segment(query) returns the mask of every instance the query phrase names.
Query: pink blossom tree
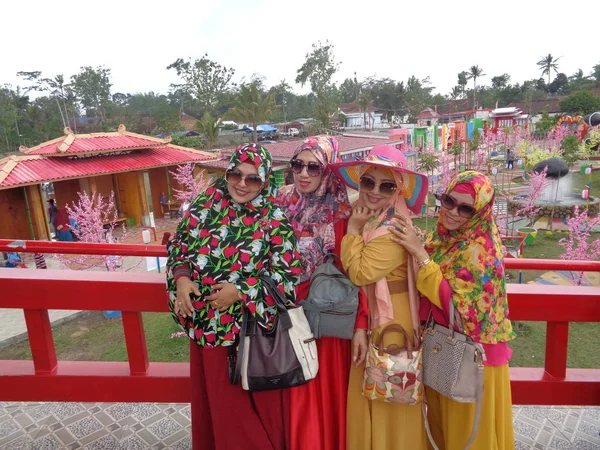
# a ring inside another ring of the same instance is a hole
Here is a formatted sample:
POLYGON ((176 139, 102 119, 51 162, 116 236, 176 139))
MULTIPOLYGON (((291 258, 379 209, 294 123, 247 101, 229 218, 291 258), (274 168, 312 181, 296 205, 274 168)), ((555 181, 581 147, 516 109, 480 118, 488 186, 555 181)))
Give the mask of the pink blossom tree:
MULTIPOLYGON (((109 197, 106 201, 101 194, 96 192, 90 195, 86 191, 78 193, 79 201, 73 202, 72 206, 67 205, 66 210, 69 218, 75 222, 75 226, 70 227, 72 232, 78 241, 89 243, 106 243, 125 242, 127 235, 127 228, 123 224, 121 234, 116 238, 114 233, 118 217, 117 211, 115 207, 114 193, 112 190, 109 197)), ((123 269, 123 257, 112 255, 81 255, 75 258, 67 257, 63 255, 56 255, 58 260, 65 266, 70 268, 87 269, 104 265, 108 271, 114 271, 118 269, 128 271, 138 266, 136 265, 123 269)))
POLYGON ((515 212, 515 216, 526 216, 530 217, 529 227, 533 224, 539 212, 543 208, 540 206, 536 206, 536 202, 543 192, 552 183, 547 178, 547 171, 548 167, 546 166, 543 171, 539 172, 540 173, 531 172, 530 177, 527 182, 528 188, 527 202, 522 205, 524 206, 515 212))
POLYGON ((196 177, 194 174, 194 163, 188 163, 183 165, 178 166, 176 170, 170 172, 174 178, 184 189, 173 189, 175 198, 182 203, 190 203, 201 193, 208 187, 209 181, 204 175, 204 171, 201 171, 196 177))
MULTIPOLYGON (((564 260, 597 260, 600 256, 600 239, 590 240, 591 234, 595 227, 600 225, 600 217, 590 218, 587 211, 580 212, 578 206, 575 206, 574 215, 567 219, 569 237, 560 240, 559 245, 565 249, 560 258, 564 260)), ((584 272, 575 273, 571 271, 571 279, 574 284, 579 286, 583 280, 584 272)))

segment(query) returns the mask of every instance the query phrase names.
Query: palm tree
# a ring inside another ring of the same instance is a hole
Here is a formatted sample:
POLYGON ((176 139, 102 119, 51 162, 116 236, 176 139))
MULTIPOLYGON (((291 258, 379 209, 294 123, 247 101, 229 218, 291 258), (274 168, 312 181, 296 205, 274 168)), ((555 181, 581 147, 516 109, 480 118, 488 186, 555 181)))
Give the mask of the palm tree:
POLYGON ((549 55, 542 57, 542 59, 536 63, 542 71, 542 75, 548 75, 548 85, 551 81, 551 75, 552 69, 556 73, 558 73, 558 66, 557 62, 561 57, 555 59, 551 54, 547 54, 549 55))
MULTIPOLYGON (((369 95, 364 93, 360 95, 358 99, 358 103, 363 113, 363 124, 366 130, 367 126, 367 122, 366 115, 368 112, 369 107, 371 103, 371 99, 369 95)), ((369 129, 370 127, 370 112, 369 114, 369 129)))
POLYGON ((235 107, 231 109, 226 115, 236 120, 252 124, 253 130, 253 142, 258 142, 257 137, 257 130, 258 124, 267 120, 274 111, 275 107, 272 94, 263 95, 254 82, 249 85, 242 85, 235 101, 235 107))
POLYGON ((197 122, 198 129, 204 134, 207 140, 207 148, 210 150, 215 148, 217 142, 220 129, 219 127, 221 119, 216 119, 209 114, 211 113, 205 112, 201 120, 197 122))
POLYGON ((467 79, 473 79, 474 84, 473 95, 473 106, 475 110, 476 106, 476 84, 477 78, 484 76, 485 76, 482 69, 477 66, 479 65, 473 65, 475 66, 471 66, 471 67, 467 73, 467 79))

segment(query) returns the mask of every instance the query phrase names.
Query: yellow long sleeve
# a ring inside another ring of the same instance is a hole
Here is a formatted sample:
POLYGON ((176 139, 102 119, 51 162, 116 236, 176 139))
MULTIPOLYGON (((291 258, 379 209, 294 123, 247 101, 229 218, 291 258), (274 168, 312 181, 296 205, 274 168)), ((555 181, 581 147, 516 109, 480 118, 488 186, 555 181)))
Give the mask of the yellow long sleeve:
POLYGON ((440 296, 440 286, 443 280, 443 276, 440 268, 438 264, 432 261, 430 263, 420 269, 419 270, 417 276, 417 288, 421 294, 429 299, 433 304, 442 309, 442 302, 440 296))
POLYGON ((404 248, 391 240, 393 234, 389 233, 371 240, 365 245, 362 235, 349 234, 343 237, 341 247, 341 256, 342 262, 352 282, 358 286, 365 286, 376 282, 387 276, 389 280, 406 278, 406 272, 407 254, 404 248))

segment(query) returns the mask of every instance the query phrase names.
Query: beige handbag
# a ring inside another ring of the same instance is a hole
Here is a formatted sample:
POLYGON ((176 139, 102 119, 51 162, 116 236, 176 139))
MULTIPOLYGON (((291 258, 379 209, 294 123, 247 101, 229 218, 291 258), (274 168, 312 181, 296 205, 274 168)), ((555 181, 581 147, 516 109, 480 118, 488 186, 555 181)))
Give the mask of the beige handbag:
MULTIPOLYGON (((465 335, 460 317, 456 311, 452 301, 450 301, 449 324, 447 328, 430 319, 426 328, 423 341, 423 383, 446 397, 461 403, 476 403, 476 412, 471 435, 464 449, 469 449, 475 439, 480 419, 483 393, 485 352, 482 345, 473 341, 469 336, 465 335), (454 330, 455 318, 460 332, 454 330)), ((427 418, 426 409, 426 400, 424 396, 423 409, 426 429, 428 437, 434 449, 439 450, 433 439, 427 418)))

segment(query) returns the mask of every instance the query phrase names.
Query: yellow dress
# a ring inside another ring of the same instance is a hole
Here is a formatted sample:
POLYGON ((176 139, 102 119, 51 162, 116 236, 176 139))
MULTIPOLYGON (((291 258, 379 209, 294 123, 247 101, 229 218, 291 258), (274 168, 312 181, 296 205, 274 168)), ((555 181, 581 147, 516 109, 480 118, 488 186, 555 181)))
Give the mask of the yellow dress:
MULTIPOLYGON (((348 450, 419 450, 427 448, 427 439, 424 428, 421 405, 406 405, 367 400, 361 393, 364 365, 357 367, 352 366, 350 376, 348 392, 346 433, 348 450)), ((407 280, 407 255, 403 248, 391 241, 391 233, 375 238, 365 245, 361 235, 347 235, 342 239, 341 258, 351 280, 358 286, 365 286, 376 282, 385 277, 388 281, 407 280)), ((399 293, 391 296, 394 314, 394 320, 383 327, 393 323, 400 324, 412 338, 412 326, 410 314, 408 293, 399 293)), ((397 333, 387 333, 383 341, 386 346, 392 343, 404 346, 404 339, 397 333)), ((382 327, 372 330, 373 336, 376 339, 382 327)))
MULTIPOLYGON (((509 368, 507 364, 500 366, 484 366, 484 390, 481 417, 476 438, 470 450, 511 450, 515 448, 509 368)), ((426 387, 426 395, 428 407, 428 418, 432 434, 440 450, 463 450, 470 436, 475 414, 475 403, 459 403, 444 396, 431 389, 426 387)), ((442 279, 442 272, 436 263, 432 262, 419 270, 417 278, 417 286, 420 292, 438 307, 442 307, 439 290, 442 279)))

